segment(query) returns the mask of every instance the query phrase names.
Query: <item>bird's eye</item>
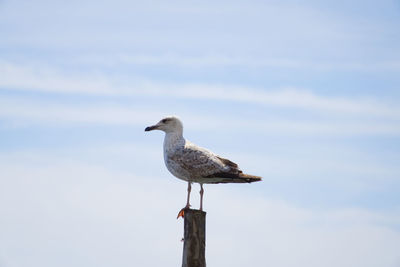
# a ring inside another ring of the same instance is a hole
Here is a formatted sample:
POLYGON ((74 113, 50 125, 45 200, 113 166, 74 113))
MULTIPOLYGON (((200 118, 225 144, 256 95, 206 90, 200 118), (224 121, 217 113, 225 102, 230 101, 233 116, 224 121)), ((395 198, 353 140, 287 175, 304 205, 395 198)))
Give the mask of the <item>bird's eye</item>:
POLYGON ((165 123, 169 120, 165 119, 162 119, 161 122, 163 123, 165 123))

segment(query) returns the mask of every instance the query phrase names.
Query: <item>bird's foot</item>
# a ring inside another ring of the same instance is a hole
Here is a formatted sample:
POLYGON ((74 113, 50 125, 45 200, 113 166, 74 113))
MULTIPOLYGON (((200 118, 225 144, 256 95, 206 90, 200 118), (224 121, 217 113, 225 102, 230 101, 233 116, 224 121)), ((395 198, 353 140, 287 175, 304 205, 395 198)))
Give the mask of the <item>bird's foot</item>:
POLYGON ((185 210, 190 208, 190 205, 189 204, 187 205, 179 211, 178 216, 177 214, 177 219, 180 217, 184 218, 185 210))

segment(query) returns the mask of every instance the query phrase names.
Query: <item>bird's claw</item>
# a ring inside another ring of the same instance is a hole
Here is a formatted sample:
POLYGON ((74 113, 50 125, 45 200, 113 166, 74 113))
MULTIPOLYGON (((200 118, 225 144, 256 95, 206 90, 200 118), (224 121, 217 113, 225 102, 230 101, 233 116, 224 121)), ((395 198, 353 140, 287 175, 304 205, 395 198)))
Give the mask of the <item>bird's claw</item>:
POLYGON ((184 208, 180 210, 177 216, 177 219, 179 219, 179 217, 185 218, 184 217, 184 208))
POLYGON ((180 210, 177 216, 177 218, 178 220, 180 216, 181 217, 184 218, 185 210, 190 208, 190 205, 188 205, 186 206, 180 210))

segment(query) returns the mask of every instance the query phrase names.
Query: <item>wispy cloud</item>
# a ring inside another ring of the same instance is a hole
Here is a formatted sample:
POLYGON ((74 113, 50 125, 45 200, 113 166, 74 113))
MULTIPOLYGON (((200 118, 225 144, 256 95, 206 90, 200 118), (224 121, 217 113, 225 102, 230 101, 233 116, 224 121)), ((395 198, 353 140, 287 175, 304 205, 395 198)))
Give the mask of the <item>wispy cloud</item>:
MULTIPOLYGON (((131 263, 147 263, 156 250, 158 256, 151 265, 157 266, 161 263, 179 264, 181 256, 182 223, 174 218, 175 212, 184 201, 185 187, 183 183, 158 178, 115 171, 77 159, 69 160, 54 158, 24 156, 19 154, 19 164, 1 155, 2 160, 0 164, 2 171, 0 213, 2 217, 0 231, 3 262, 25 265, 29 260, 29 266, 53 266, 61 258, 66 257, 65 250, 71 258, 69 264, 106 266, 116 262, 125 267, 131 263), (147 230, 156 228, 161 230, 153 234, 147 230), (48 251, 58 251, 55 255, 48 256, 48 251), (22 258, 19 253, 21 249, 27 251, 22 258), (155 222, 152 218, 162 218, 155 222)), ((220 185, 206 187, 206 204, 208 223, 207 252, 207 263, 215 265, 243 266, 249 264, 256 266, 267 263, 274 266, 375 266, 381 264, 390 267, 396 267, 399 262, 398 250, 400 239, 398 228, 400 219, 397 211, 374 212, 369 210, 357 209, 312 210, 298 207, 290 202, 272 199, 258 194, 244 194, 237 189, 220 185), (232 256, 232 251, 242 251, 232 256)))
POLYGON ((356 100, 337 97, 329 97, 319 96, 309 91, 295 88, 286 88, 270 92, 249 88, 206 85, 188 85, 183 88, 177 89, 172 93, 179 97, 213 99, 228 101, 234 101, 288 108, 296 108, 309 110, 330 112, 380 116, 398 118, 400 117, 400 110, 380 103, 376 103, 360 100, 356 100))
MULTIPOLYGON (((219 2, 205 1, 194 5, 174 1, 167 3, 143 3, 120 1, 93 4, 91 0, 81 3, 68 3, 57 5, 50 4, 45 1, 40 1, 34 6, 28 6, 15 2, 9 2, 2 17, 7 26, 19 25, 18 30, 8 32, 3 42, 10 47, 16 44, 45 48, 56 47, 67 50, 72 46, 74 51, 83 51, 83 55, 90 51, 96 51, 101 54, 118 51, 150 51, 147 56, 133 56, 133 60, 144 63, 164 63, 187 66, 211 64, 242 64, 250 66, 270 65, 292 67, 332 69, 379 69, 379 64, 398 71, 398 59, 391 61, 396 54, 390 51, 398 51, 394 43, 385 54, 386 47, 374 45, 378 42, 394 40, 390 37, 396 34, 395 28, 396 24, 382 14, 379 18, 369 16, 368 19, 355 16, 343 16, 346 10, 342 8, 339 12, 315 3, 304 4, 300 5, 292 1, 272 2, 252 1, 251 5, 237 2, 219 2), (371 56, 378 53, 391 55, 386 57, 388 60, 376 60, 371 56), (164 55, 171 52, 180 55, 189 55, 189 57, 164 55), (228 59, 233 55, 240 55, 235 60, 228 59), (38 16, 43 9, 46 16, 38 16), (213 58, 213 54, 225 56, 213 58), (314 58, 309 61, 301 60, 305 58, 314 58), (14 16, 16 10, 21 17, 14 16), (360 64, 361 60, 370 64, 360 64), (56 24, 47 22, 57 20, 56 24), (151 24, 147 19, 151 15, 151 24), (331 63, 339 58, 339 62, 331 63), (108 19, 104 20, 105 13, 108 19), (72 15, 74 20, 69 20, 72 15), (63 31, 57 31, 61 27, 63 31), (391 68, 391 62, 395 62, 391 68)), ((381 6, 393 9, 392 4, 385 1, 381 6)))
MULTIPOLYGON (((164 107, 145 107, 140 105, 130 106, 123 104, 112 104, 100 101, 92 105, 66 104, 54 103, 11 97, 3 97, 0 101, 0 117, 11 127, 22 127, 40 124, 46 124, 56 126, 67 126, 83 124, 90 125, 100 125, 141 126, 152 123, 166 115, 164 107)), ((303 135, 322 135, 326 136, 339 135, 400 135, 400 126, 390 121, 368 120, 348 120, 340 121, 334 119, 330 121, 325 119, 311 120, 274 117, 236 118, 218 116, 214 117, 207 114, 201 115, 181 109, 179 115, 187 119, 184 124, 192 129, 205 130, 210 130, 220 126, 223 121, 224 130, 244 131, 248 129, 268 134, 303 135)), ((196 93, 192 95, 182 97, 194 97, 196 93)))
POLYGON ((163 113, 147 109, 130 108, 104 103, 100 106, 99 104, 95 105, 73 105, 53 104, 45 102, 41 102, 21 100, 13 98, 3 98, 1 101, 0 116, 11 124, 18 127, 39 124, 48 124, 56 126, 84 124, 105 125, 145 125, 157 118, 161 118, 164 114, 163 113))
MULTIPOLYGON (((383 249, 379 244, 385 243, 391 246, 398 244, 400 235, 397 231, 389 230, 381 225, 371 222, 370 217, 358 211, 353 211, 352 216, 360 216, 360 221, 350 223, 345 219, 329 214, 329 219, 325 220, 324 212, 312 212, 281 203, 275 203, 267 201, 262 204, 254 202, 259 200, 253 200, 252 205, 254 209, 236 202, 234 214, 239 214, 236 216, 228 215, 227 221, 239 222, 243 220, 248 222, 240 225, 240 229, 250 229, 236 234, 234 239, 241 238, 240 246, 235 242, 230 242, 232 247, 226 248, 222 243, 230 237, 224 232, 213 232, 217 237, 218 242, 215 246, 211 242, 212 255, 210 260, 218 262, 218 258, 230 259, 229 266, 240 266, 244 264, 250 264, 255 267, 259 262, 256 255, 264 255, 263 263, 275 266, 361 266, 373 266, 382 264, 382 259, 378 256, 387 253, 393 255, 385 257, 385 266, 395 266, 400 262, 394 248, 383 249), (243 247, 251 247, 252 251, 242 255, 237 258, 228 257, 230 251, 235 251, 243 247), (216 253, 212 253, 219 247, 224 247, 227 249, 216 253), (247 213, 249 218, 243 218, 247 213), (296 226, 291 225, 296 220, 296 226), (302 240, 299 244, 298 240, 302 240), (290 253, 290 257, 286 256, 290 253)), ((237 225, 233 226, 227 228, 236 233, 237 225)))
POLYGON ((0 66, 0 71, 4 74, 0 79, 0 87, 13 90, 33 91, 55 93, 97 95, 111 95, 125 97, 143 96, 164 97, 182 99, 198 99, 246 103, 274 107, 290 108, 344 114, 354 114, 367 117, 371 116, 396 119, 400 119, 400 111, 397 107, 371 100, 361 99, 352 99, 341 97, 330 97, 318 95, 308 90, 288 87, 274 90, 267 90, 245 87, 226 85, 204 84, 173 84, 141 79, 131 79, 124 82, 117 81, 115 77, 109 77, 105 74, 101 75, 81 75, 67 74, 46 68, 24 67, 3 62, 0 66))
MULTIPOLYGON (((246 128, 272 134, 331 135, 398 135, 400 131, 400 126, 393 122, 400 118, 400 110, 396 107, 377 101, 321 96, 306 90, 291 88, 270 91, 258 89, 226 85, 200 84, 178 84, 164 83, 139 79, 119 81, 114 77, 90 74, 86 75, 68 74, 41 66, 23 66, 2 62, 0 66, 0 71, 4 74, 0 78, 0 87, 7 90, 39 92, 60 95, 112 96, 116 99, 134 99, 139 96, 151 97, 155 99, 208 100, 219 101, 227 103, 232 102, 249 105, 253 105, 262 112, 254 118, 216 118, 207 114, 200 115, 177 109, 173 113, 179 112, 183 117, 190 118, 197 123, 186 122, 188 126, 195 129, 199 127, 212 129, 219 126, 223 120, 225 128, 239 131, 246 128), (297 109, 326 115, 319 119, 291 118, 283 116, 264 116, 262 111, 263 107, 282 109, 297 109)), ((161 105, 146 107, 140 104, 128 105, 115 101, 110 104, 97 99, 93 104, 85 105, 55 101, 39 100, 34 98, 13 96, 5 96, 1 98, 0 116, 10 125, 19 126, 43 123, 55 125, 87 123, 92 124, 119 125, 145 125, 165 115, 166 111, 172 108, 161 105)))
POLYGON ((48 67, 38 66, 34 66, 27 64, 23 66, 0 61, 0 72, 3 74, 0 78, 0 87, 3 88, 12 90, 33 91, 39 92, 58 93, 81 94, 109 95, 113 94, 112 85, 105 79, 100 76, 93 76, 89 77, 81 75, 77 76, 64 74, 48 67))
POLYGON ((157 55, 145 54, 123 54, 114 53, 110 54, 85 54, 73 59, 86 65, 99 65, 105 67, 122 65, 137 66, 173 66, 176 68, 191 68, 193 69, 231 67, 248 68, 273 68, 291 70, 310 70, 319 72, 332 71, 354 71, 366 73, 370 72, 395 71, 400 71, 400 61, 396 59, 376 61, 370 64, 363 64, 358 61, 342 61, 338 62, 309 60, 267 56, 263 57, 253 57, 246 55, 239 56, 235 55, 210 54, 198 56, 192 55, 164 54, 157 55))

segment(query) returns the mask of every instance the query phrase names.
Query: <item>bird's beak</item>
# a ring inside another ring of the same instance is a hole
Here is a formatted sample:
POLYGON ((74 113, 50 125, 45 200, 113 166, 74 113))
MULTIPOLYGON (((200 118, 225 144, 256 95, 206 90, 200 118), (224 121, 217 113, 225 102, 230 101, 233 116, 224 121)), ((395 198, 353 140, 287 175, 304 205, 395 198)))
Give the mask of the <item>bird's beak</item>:
POLYGON ((152 126, 147 127, 146 126, 145 131, 150 131, 158 129, 158 125, 154 125, 152 126))

